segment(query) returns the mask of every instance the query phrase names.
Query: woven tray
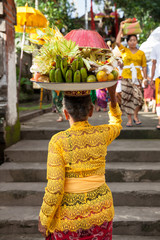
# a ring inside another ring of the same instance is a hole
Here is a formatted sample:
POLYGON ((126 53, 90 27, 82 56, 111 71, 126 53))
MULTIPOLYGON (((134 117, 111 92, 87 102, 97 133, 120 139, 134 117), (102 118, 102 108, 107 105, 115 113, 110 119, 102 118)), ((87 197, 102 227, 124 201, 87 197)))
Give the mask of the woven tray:
POLYGON ((46 89, 50 90, 67 91, 75 91, 90 90, 101 89, 110 87, 117 83, 118 80, 113 80, 115 81, 98 82, 84 83, 56 83, 40 82, 36 82, 40 87, 46 89))

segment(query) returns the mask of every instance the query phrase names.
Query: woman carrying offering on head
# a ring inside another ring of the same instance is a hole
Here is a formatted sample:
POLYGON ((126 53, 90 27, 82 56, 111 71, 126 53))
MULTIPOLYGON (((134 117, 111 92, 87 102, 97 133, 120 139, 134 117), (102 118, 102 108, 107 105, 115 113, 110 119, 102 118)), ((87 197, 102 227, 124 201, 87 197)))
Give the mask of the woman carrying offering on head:
POLYGON ((109 124, 105 124, 97 126, 89 125, 88 118, 92 116, 93 108, 89 91, 67 92, 64 95, 64 113, 66 118, 69 122, 70 128, 65 131, 60 132, 54 135, 49 142, 47 166, 47 177, 48 181, 39 216, 39 230, 47 240, 57 239, 55 240, 64 239, 86 239, 90 240, 94 239, 101 240, 103 239, 108 240, 112 240, 112 223, 114 215, 114 210, 112 194, 109 188, 105 182, 105 157, 107 153, 107 146, 119 135, 122 128, 121 123, 121 112, 115 97, 116 84, 108 89, 111 98, 109 116, 109 124))
POLYGON ((138 117, 138 113, 140 109, 141 109, 143 105, 143 101, 142 88, 141 86, 143 77, 141 73, 141 68, 145 79, 147 79, 146 57, 143 51, 137 49, 137 36, 135 35, 128 35, 127 38, 128 48, 124 47, 121 43, 121 38, 124 21, 122 21, 120 25, 120 29, 116 39, 116 43, 120 50, 122 54, 122 57, 124 65, 122 73, 122 81, 121 88, 122 86, 121 101, 121 109, 127 114, 128 118, 127 127, 131 127, 132 125, 132 114, 133 116, 133 121, 136 125, 140 125, 142 123, 141 122, 138 117))

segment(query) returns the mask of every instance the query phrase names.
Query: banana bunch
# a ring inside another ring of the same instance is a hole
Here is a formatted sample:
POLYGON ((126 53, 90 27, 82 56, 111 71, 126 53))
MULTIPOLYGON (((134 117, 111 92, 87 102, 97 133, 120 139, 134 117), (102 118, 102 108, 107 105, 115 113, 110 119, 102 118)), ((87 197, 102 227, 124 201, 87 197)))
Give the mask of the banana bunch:
POLYGON ((64 82, 68 83, 77 82, 86 82, 87 80, 87 76, 88 76, 86 68, 84 67, 84 63, 82 58, 83 57, 79 56, 72 61, 72 63, 68 64, 68 59, 67 57, 61 58, 58 54, 56 57, 56 65, 50 70, 49 75, 50 82, 64 82))

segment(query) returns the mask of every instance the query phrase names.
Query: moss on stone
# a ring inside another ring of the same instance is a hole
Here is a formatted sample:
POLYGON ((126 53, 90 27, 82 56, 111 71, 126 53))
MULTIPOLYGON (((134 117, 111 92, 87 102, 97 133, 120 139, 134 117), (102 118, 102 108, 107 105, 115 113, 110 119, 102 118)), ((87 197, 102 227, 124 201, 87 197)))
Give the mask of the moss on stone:
POLYGON ((20 140, 20 122, 21 121, 17 120, 14 126, 6 126, 5 129, 5 139, 6 147, 8 147, 20 140))

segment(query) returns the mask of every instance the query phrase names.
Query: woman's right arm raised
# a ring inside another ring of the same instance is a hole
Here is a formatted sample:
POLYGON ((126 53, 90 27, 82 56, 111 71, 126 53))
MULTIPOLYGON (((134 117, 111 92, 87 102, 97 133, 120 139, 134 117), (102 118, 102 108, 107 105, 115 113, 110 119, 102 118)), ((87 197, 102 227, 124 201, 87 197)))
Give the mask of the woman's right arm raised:
POLYGON ((122 33, 123 26, 125 22, 123 20, 120 24, 120 28, 118 34, 116 38, 116 45, 119 47, 121 44, 121 36, 123 32, 122 33))
POLYGON ((107 139, 108 146, 118 135, 119 135, 122 128, 121 124, 122 120, 121 117, 122 113, 116 100, 115 93, 117 84, 116 84, 113 86, 108 88, 108 89, 110 96, 111 102, 109 106, 110 107, 110 111, 108 112, 109 116, 109 123, 108 127, 109 135, 109 139, 107 139))

